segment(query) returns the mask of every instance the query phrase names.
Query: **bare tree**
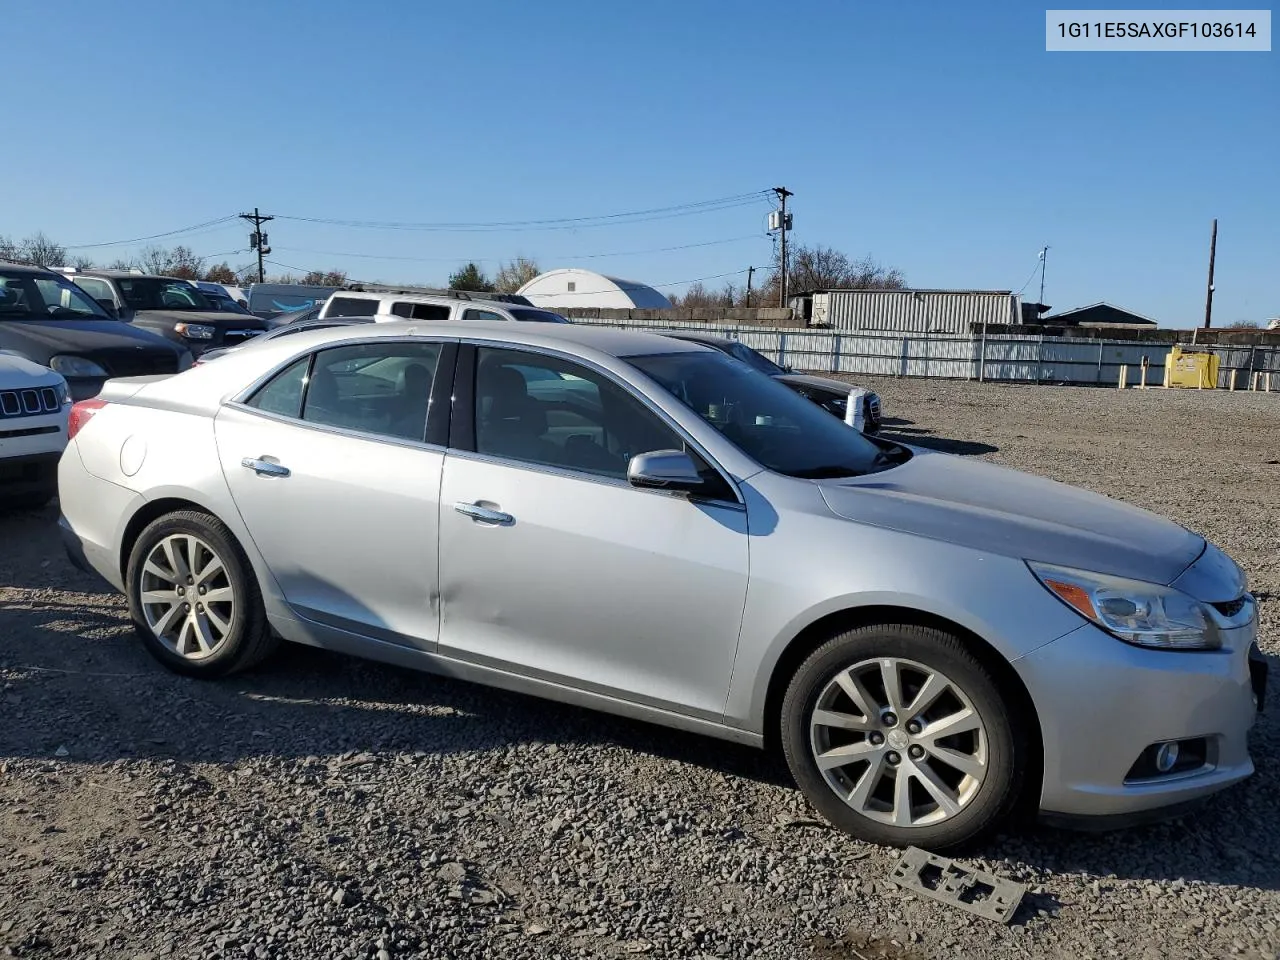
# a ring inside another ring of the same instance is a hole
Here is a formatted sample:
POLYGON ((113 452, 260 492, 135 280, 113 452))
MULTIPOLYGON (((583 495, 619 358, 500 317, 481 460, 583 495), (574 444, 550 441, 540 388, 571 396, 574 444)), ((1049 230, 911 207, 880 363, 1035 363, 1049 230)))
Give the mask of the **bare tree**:
POLYGON ((12 261, 20 259, 20 245, 7 236, 0 236, 0 260, 8 260, 12 261))
POLYGON ((347 281, 346 271, 330 270, 328 271, 311 271, 304 275, 300 282, 307 285, 328 286, 344 286, 347 281))
POLYGON ((518 256, 515 260, 501 264, 494 280, 494 285, 497 291, 503 293, 514 293, 526 283, 532 280, 541 272, 535 261, 518 256))
POLYGON ((94 261, 90 258, 82 255, 72 257, 70 265, 80 271, 93 269, 95 265, 94 261))
POLYGON ((19 246, 19 258, 46 267, 61 266, 65 264, 67 259, 67 252, 66 248, 52 240, 41 231, 24 239, 19 246))
POLYGON ((135 264, 128 260, 122 258, 118 258, 109 264, 106 269, 117 271, 127 271, 133 268, 135 264))
MULTIPOLYGON (((869 256, 855 260, 831 247, 799 245, 793 248, 789 257, 788 290, 792 294, 821 289, 904 289, 906 277, 897 268, 886 268, 869 256)), ((760 303, 768 305, 778 303, 779 271, 775 262, 772 274, 760 294, 760 303)))

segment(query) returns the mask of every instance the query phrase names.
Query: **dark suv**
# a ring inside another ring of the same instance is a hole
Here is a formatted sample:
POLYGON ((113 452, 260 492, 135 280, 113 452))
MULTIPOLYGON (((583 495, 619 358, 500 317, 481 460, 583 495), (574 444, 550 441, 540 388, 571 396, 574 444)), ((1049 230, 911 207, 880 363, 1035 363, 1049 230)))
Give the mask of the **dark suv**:
POLYGON ((107 378, 176 373, 191 366, 193 360, 188 350, 163 338, 110 317, 82 289, 62 275, 39 267, 0 261, 0 351, 15 354, 62 374, 74 401, 96 396, 107 378))
POLYGON ((94 270, 81 271, 67 268, 62 271, 101 305, 109 313, 138 327, 152 331, 186 347, 196 356, 214 347, 237 346, 267 330, 265 321, 250 314, 222 311, 187 280, 124 271, 94 270))

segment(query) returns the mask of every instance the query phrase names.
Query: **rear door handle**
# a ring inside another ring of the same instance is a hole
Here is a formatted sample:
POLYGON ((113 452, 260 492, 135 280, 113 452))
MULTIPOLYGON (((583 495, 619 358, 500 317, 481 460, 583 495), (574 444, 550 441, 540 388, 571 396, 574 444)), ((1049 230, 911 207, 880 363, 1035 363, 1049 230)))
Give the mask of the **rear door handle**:
POLYGON ((257 458, 244 458, 241 462, 243 467, 253 470, 258 476, 277 477, 290 477, 290 470, 282 465, 257 458))
POLYGON ((469 516, 473 519, 485 523, 503 525, 509 525, 514 523, 514 517, 510 514, 484 507, 477 503, 458 502, 453 506, 457 512, 469 516))

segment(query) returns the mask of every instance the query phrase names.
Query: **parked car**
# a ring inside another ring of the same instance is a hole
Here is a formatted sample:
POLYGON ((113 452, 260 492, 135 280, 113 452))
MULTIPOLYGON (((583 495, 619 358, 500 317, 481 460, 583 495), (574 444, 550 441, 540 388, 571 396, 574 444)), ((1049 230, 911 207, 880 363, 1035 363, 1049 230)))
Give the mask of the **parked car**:
POLYGON ((421 293, 343 290, 330 295, 318 315, 323 318, 338 316, 368 316, 382 322, 410 319, 444 322, 453 321, 511 321, 568 324, 568 320, 559 314, 541 308, 483 298, 484 294, 469 294, 455 291, 436 294, 421 293))
POLYGON ((234 345, 261 334, 266 328, 265 320, 250 314, 220 311, 191 283, 183 279, 112 270, 79 270, 64 268, 64 272, 108 313, 143 329, 150 330, 188 349, 196 356, 211 348, 234 345))
POLYGON ((273 320, 284 314, 321 306, 330 295, 342 288, 334 286, 298 284, 254 283, 249 286, 247 293, 249 310, 255 315, 267 320, 273 320))
POLYGON ((223 312, 254 316, 247 308, 227 294, 201 289, 201 293, 213 309, 223 312))
MULTIPOLYGON (((794 373, 789 367, 780 366, 738 340, 699 333, 674 332, 666 335, 674 338, 702 344, 721 351, 776 379, 829 412, 847 422, 853 422, 849 409, 849 400, 855 387, 850 383, 831 378, 794 373)), ((860 394, 863 407, 864 433, 878 433, 882 426, 882 401, 878 394, 868 390, 860 394)))
POLYGON ((248 302, 247 295, 238 285, 218 283, 211 281, 194 280, 189 282, 207 296, 211 295, 218 300, 229 299, 242 309, 248 312, 248 302))
POLYGON ((66 381, 49 368, 32 362, 17 354, 0 350, 0 510, 41 507, 57 494, 57 464, 66 443, 66 430, 71 401, 66 381))
MULTIPOLYGON (((260 337, 240 346, 220 348, 208 351, 194 362, 198 366, 249 346, 254 346, 273 341, 279 338, 314 329, 320 329, 375 322, 371 317, 318 319, 311 317, 277 325, 260 337)), ((314 311, 298 311, 302 314, 314 313, 314 311)))
POLYGON ((191 352, 159 336, 109 317, 82 289, 58 273, 38 267, 0 262, 0 349, 52 369, 67 382, 73 399, 80 400, 96 395, 107 378, 176 373, 192 365, 191 352))
POLYGON ((944 848, 991 829, 1024 794, 1052 819, 1124 822, 1204 798, 1252 774, 1246 736, 1262 698, 1266 669, 1256 648, 1257 610, 1239 566, 1200 536, 1139 508, 1039 477, 864 435, 721 352, 667 337, 569 324, 371 324, 307 331, 255 345, 166 381, 118 381, 72 410, 70 447, 60 466, 61 530, 71 557, 125 593, 142 645, 168 669, 210 679, 254 666, 283 638, 583 705, 758 746, 778 742, 803 793, 832 823, 867 841, 944 848))

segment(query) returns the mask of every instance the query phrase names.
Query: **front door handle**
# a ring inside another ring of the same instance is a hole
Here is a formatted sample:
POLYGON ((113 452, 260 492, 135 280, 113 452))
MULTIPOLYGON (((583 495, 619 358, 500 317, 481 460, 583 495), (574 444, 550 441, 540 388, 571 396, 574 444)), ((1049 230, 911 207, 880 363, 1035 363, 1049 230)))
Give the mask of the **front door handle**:
POLYGON ((243 467, 253 470, 258 476, 277 477, 290 477, 290 470, 280 464, 257 458, 244 458, 241 462, 243 467))
POLYGON ((514 523, 514 517, 510 514, 488 508, 476 503, 458 502, 453 506, 457 512, 469 516, 474 520, 489 524, 508 525, 514 523))

